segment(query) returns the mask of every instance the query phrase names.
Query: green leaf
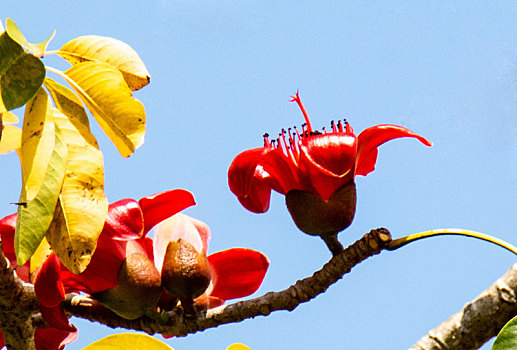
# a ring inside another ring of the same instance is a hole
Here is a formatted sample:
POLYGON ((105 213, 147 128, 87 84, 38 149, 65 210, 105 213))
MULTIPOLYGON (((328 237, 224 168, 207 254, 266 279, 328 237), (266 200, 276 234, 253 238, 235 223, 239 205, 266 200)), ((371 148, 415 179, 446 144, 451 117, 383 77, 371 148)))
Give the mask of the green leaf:
POLYGON ((55 35, 56 31, 54 30, 53 32, 47 39, 40 43, 32 43, 28 42, 24 35, 21 32, 13 20, 7 17, 6 22, 6 30, 10 37, 19 44, 25 47, 39 57, 43 57, 45 53, 47 47, 49 43, 55 35))
MULTIPOLYGON (((67 150, 60 128, 55 126, 55 145, 40 189, 35 198, 18 206, 18 217, 15 235, 15 250, 17 258, 17 264, 21 266, 31 258, 45 236, 53 218, 56 205, 64 178, 65 170, 65 161, 67 150)), ((25 187, 22 187, 21 201, 23 201, 25 187)))
POLYGON ((174 349, 161 341, 154 338, 148 335, 135 333, 121 333, 119 334, 111 335, 97 341, 82 349, 85 350, 158 350, 172 350, 174 349))
MULTIPOLYGON (((1 97, 6 110, 11 110, 22 106, 30 100, 37 92, 41 86, 45 77, 46 72, 43 62, 38 58, 33 55, 24 52, 23 48, 10 37, 6 31, 0 37, 0 85, 1 97)), ((0 112, 4 109, 0 107, 0 112)))
POLYGON ((100 36, 90 35, 88 36, 81 36, 70 41, 60 48, 58 54, 68 61, 73 65, 87 61, 91 61, 104 62, 110 64, 121 72, 127 84, 132 91, 138 90, 148 84, 150 80, 150 76, 143 62, 135 50, 125 43, 116 39, 100 36))
POLYGON ((505 325, 499 333, 491 349, 492 350, 510 350, 517 349, 517 315, 505 325))

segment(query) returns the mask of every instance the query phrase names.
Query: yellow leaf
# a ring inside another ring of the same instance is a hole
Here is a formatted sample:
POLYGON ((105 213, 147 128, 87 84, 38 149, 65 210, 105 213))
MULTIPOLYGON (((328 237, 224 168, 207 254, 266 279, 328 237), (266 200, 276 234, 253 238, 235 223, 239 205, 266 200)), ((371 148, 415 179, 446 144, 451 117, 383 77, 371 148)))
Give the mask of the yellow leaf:
POLYGON ((118 334, 110 335, 89 345, 81 350, 122 350, 120 349, 129 350, 175 350, 163 342, 148 335, 135 333, 120 333, 118 334))
POLYGON ((73 91, 49 78, 45 78, 44 84, 49 91, 58 110, 68 117, 71 120, 77 120, 77 122, 89 128, 89 124, 88 117, 81 101, 77 95, 73 91))
POLYGON ((236 343, 231 345, 225 350, 252 350, 249 347, 243 344, 239 343, 236 343))
POLYGON ((29 50, 33 52, 35 56, 39 57, 43 57, 45 53, 47 47, 49 43, 55 35, 56 31, 54 30, 48 38, 44 41, 36 44, 28 42, 24 35, 21 32, 13 20, 7 17, 6 22, 6 28, 7 32, 11 38, 19 44, 25 47, 29 50))
POLYGON ((53 249, 66 267, 74 273, 80 273, 86 268, 96 247, 97 240, 102 230, 108 209, 108 202, 104 193, 104 178, 103 157, 96 140, 87 125, 82 124, 80 118, 69 118, 54 108, 54 121, 61 131, 68 150, 66 160, 66 172, 53 223, 49 229, 47 236, 53 249))
POLYGON ((86 61, 96 61, 108 63, 118 69, 122 74, 127 84, 132 91, 138 90, 148 84, 150 80, 150 76, 143 62, 137 53, 130 46, 123 42, 112 38, 92 35, 88 36, 82 36, 74 39, 64 45, 58 52, 58 54, 74 65, 86 61))
POLYGON ((18 123, 18 117, 14 113, 8 112, 0 112, 0 154, 5 154, 15 150, 19 149, 21 145, 21 129, 13 125, 5 125, 10 124, 18 123))
POLYGON ((20 158, 22 169, 22 177, 24 189, 24 197, 20 199, 23 202, 31 201, 38 193, 44 180, 49 161, 53 152, 55 143, 55 128, 52 119, 52 114, 51 105, 46 92, 41 87, 37 94, 28 103, 26 107, 21 138, 20 158))
POLYGON ((83 62, 72 67, 66 71, 64 76, 81 98, 96 119, 99 124, 118 149, 122 156, 128 157, 144 142, 145 130, 145 110, 141 102, 133 98, 130 90, 125 83, 120 72, 108 64, 99 62, 83 62))
POLYGON ((2 119, 4 124, 15 124, 19 122, 19 120, 17 116, 14 113, 10 112, 4 112, 6 113, 2 113, 2 119))
POLYGON ((51 253, 52 252, 49 244, 46 238, 43 238, 43 239, 38 247, 32 256, 30 260, 30 271, 31 277, 34 272, 41 266, 46 259, 51 253))

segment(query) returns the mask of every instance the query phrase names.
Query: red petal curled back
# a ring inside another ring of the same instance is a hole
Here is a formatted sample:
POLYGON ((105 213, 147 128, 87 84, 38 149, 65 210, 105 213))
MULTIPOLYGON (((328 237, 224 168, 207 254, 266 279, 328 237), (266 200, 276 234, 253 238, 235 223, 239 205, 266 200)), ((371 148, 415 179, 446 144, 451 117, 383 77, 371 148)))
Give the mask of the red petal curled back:
POLYGON ((267 148, 263 147, 247 150, 237 155, 232 162, 228 171, 228 181, 230 190, 237 196, 241 204, 247 209, 255 213, 265 213, 269 208, 271 188, 260 179, 262 178, 254 175, 260 175, 261 168, 258 164, 267 148))
POLYGON ((170 217, 186 208, 196 204, 193 195, 188 191, 181 189, 177 189, 168 191, 141 198, 138 202, 143 213, 144 219, 144 235, 153 227, 160 222, 170 217))
POLYGON ((65 298, 65 293, 63 284, 60 276, 61 264, 58 257, 53 252, 44 262, 41 267, 41 268, 36 277, 34 285, 35 292, 40 304, 47 308, 57 307, 65 298))
POLYGON ((211 267, 213 288, 209 295, 221 299, 226 300, 243 297, 254 293, 259 287, 262 282, 270 262, 265 255, 259 252, 250 249, 238 248, 231 249, 212 254, 208 258, 211 267))
POLYGON ((39 350, 62 350, 66 345, 71 343, 78 338, 78 331, 71 332, 59 330, 54 328, 36 328, 34 337, 35 341, 35 348, 39 350))
POLYGON ((411 137, 417 139, 427 146, 432 146, 432 143, 423 137, 414 133, 410 130, 401 126, 385 124, 383 125, 378 125, 364 130, 358 137, 358 148, 356 168, 356 175, 366 175, 374 170, 377 157, 377 147, 390 140, 405 137, 411 137))

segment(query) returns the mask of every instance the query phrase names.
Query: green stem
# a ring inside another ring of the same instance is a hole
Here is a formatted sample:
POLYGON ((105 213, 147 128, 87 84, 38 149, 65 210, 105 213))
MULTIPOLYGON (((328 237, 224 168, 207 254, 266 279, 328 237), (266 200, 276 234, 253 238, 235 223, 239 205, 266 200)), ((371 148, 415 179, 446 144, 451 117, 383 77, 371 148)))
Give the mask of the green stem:
POLYGON ((417 233, 393 240, 387 245, 386 250, 395 250, 404 246, 410 243, 426 238, 445 235, 452 235, 465 236, 474 238, 486 241, 497 245, 517 255, 517 247, 504 241, 494 237, 481 233, 473 231, 461 229, 438 229, 417 233))

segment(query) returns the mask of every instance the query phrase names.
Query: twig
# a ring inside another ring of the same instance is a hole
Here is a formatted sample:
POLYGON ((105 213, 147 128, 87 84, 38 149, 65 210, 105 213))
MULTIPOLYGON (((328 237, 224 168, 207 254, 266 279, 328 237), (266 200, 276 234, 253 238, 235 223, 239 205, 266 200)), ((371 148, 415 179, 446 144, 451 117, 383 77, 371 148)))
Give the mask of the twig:
POLYGON ((477 349, 490 339, 498 334, 501 328, 511 319, 517 314, 517 264, 514 264, 507 272, 492 285, 471 302, 466 304, 461 310, 420 339, 410 350, 431 350, 454 349, 477 349))
POLYGON ((158 333, 179 336, 183 336, 225 324, 238 322, 258 316, 268 316, 272 311, 283 310, 292 311, 300 304, 308 301, 326 291, 328 287, 340 279, 356 265, 365 259, 381 252, 391 240, 390 232, 386 229, 381 228, 372 231, 337 255, 333 256, 331 260, 311 276, 297 282, 289 288, 279 292, 270 292, 260 297, 200 312, 197 318, 192 319, 178 313, 169 313, 169 321, 159 321, 146 317, 135 320, 126 320, 119 317, 107 310, 96 306, 73 305, 69 298, 65 303, 66 310, 76 316, 101 323, 113 328, 118 327, 142 331, 152 334, 158 333))

